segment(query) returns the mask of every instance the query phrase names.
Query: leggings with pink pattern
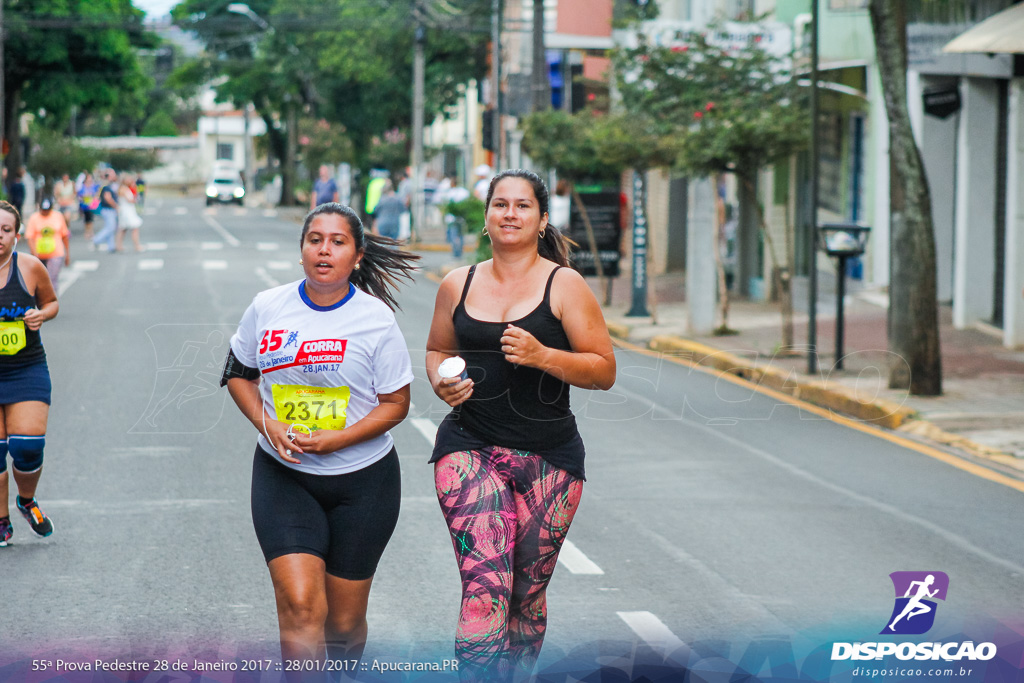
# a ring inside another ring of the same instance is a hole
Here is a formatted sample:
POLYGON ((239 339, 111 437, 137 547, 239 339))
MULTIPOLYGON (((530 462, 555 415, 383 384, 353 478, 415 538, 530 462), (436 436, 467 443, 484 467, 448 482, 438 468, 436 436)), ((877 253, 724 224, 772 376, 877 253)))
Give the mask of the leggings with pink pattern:
POLYGON ((531 670, 541 649, 546 627, 546 589, 556 564, 556 559, 580 500, 583 482, 533 453, 498 447, 447 454, 435 463, 435 483, 437 495, 451 534, 461 576, 463 594, 456 638, 456 654, 460 661, 461 680, 509 680, 516 665, 531 670))

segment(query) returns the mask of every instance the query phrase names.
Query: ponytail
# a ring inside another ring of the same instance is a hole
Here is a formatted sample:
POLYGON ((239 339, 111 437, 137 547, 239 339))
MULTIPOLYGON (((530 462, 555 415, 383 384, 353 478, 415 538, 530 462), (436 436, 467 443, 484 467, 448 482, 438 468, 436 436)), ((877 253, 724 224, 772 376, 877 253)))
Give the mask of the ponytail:
POLYGON ((401 243, 396 240, 370 233, 364 235, 363 255, 359 269, 353 271, 350 280, 356 287, 381 300, 392 309, 400 308, 392 292, 400 283, 400 278, 413 279, 411 273, 418 269, 414 262, 420 259, 420 255, 405 251, 400 248, 401 243))
POLYGON ((572 267, 570 251, 571 247, 578 246, 575 241, 565 236, 556 228, 549 224, 544 231, 538 238, 538 251, 540 256, 561 266, 572 267))
POLYGON ((400 283, 400 278, 413 279, 411 274, 417 269, 415 263, 421 256, 401 249, 401 243, 389 238, 367 233, 359 216, 352 208, 339 203, 331 202, 320 205, 308 213, 304 221, 300 241, 300 249, 314 218, 326 214, 342 216, 348 222, 358 251, 362 251, 363 255, 357 270, 352 271, 350 282, 360 290, 383 301, 390 309, 400 308, 396 300, 393 292, 400 283))

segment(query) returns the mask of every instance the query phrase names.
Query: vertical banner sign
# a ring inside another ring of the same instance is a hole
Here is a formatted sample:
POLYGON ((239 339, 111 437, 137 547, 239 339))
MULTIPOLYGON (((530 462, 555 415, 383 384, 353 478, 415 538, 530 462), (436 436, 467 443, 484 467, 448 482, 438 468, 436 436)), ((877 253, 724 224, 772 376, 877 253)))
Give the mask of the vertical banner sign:
POLYGON ((647 296, 647 254, 648 242, 647 223, 644 210, 645 206, 644 186, 643 177, 640 171, 634 171, 633 180, 633 224, 632 289, 632 307, 626 315, 630 317, 649 317, 649 313, 646 306, 647 296))

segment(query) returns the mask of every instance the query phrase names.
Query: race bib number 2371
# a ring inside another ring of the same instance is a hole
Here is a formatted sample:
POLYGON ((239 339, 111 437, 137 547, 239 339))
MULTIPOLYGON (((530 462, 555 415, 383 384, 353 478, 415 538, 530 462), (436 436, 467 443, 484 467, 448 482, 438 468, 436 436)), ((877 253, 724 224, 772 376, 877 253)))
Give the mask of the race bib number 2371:
POLYGON ((277 420, 287 423, 305 425, 311 432, 321 429, 340 430, 345 428, 350 391, 349 387, 320 387, 297 385, 272 385, 272 391, 277 420))

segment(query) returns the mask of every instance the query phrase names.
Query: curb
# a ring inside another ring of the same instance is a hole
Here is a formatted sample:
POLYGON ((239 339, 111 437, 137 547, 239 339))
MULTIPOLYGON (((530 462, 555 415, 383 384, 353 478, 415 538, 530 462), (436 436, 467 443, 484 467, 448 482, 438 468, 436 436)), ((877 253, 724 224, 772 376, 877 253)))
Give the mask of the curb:
MULTIPOLYGON (((925 439, 964 451, 971 455, 1020 472, 1024 471, 1024 464, 1020 458, 945 431, 931 423, 918 419, 916 410, 885 400, 863 401, 844 387, 831 387, 819 382, 801 380, 795 373, 781 371, 764 364, 759 364, 710 346, 672 335, 658 335, 647 344, 649 349, 666 353, 689 362, 736 376, 814 405, 843 414, 866 423, 894 430, 906 435, 925 439)), ((607 322, 607 328, 612 336, 628 342, 630 327, 619 323, 607 322)))

